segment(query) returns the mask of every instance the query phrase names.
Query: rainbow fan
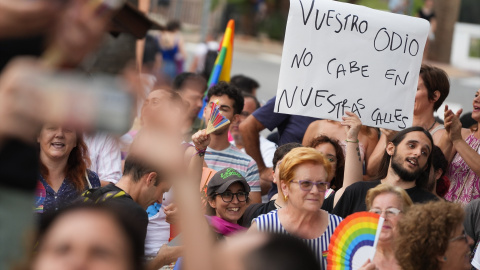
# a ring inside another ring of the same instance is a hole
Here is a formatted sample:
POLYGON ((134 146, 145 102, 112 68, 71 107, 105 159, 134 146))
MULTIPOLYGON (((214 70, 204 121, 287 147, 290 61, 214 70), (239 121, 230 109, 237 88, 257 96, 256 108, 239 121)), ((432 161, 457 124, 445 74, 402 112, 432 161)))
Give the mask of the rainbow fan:
POLYGON ((231 122, 220 113, 219 100, 216 100, 212 105, 210 116, 208 121, 206 130, 206 134, 209 134, 222 127, 230 123, 231 122))
POLYGON ((379 235, 385 219, 377 214, 366 212, 358 212, 349 216, 339 224, 331 238, 328 250, 327 261, 327 269, 332 270, 343 269, 347 270, 352 269, 358 269, 370 258, 372 261, 375 253, 379 235))

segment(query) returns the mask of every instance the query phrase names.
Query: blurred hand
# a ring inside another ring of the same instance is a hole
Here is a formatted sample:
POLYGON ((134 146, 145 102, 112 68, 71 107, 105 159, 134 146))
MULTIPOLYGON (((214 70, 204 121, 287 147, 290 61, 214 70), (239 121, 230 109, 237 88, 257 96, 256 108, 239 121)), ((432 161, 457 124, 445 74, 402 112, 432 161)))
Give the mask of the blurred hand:
POLYGON ((206 134, 206 130, 204 129, 205 130, 201 130, 197 131, 193 136, 192 134, 192 141, 197 149, 201 149, 199 150, 205 149, 207 148, 211 140, 211 139, 209 134, 206 134))
POLYGON ((458 110, 455 114, 452 110, 448 109, 448 105, 445 105, 444 120, 444 125, 447 132, 451 141, 458 140, 462 140, 461 132, 462 126, 462 125, 459 119, 460 116, 463 111, 463 109, 458 110))
POLYGON ((165 244, 163 245, 162 245, 158 252, 158 254, 156 258, 157 259, 161 262, 161 266, 168 265, 174 262, 181 256, 182 256, 183 251, 183 247, 181 246, 169 246, 165 244))
POLYGON ((381 128, 380 127, 381 134, 385 134, 386 137, 388 142, 390 142, 393 138, 398 132, 397 131, 381 128))
POLYGON ((357 141, 359 132, 362 126, 362 124, 360 118, 354 113, 346 111, 347 116, 343 116, 342 119, 341 125, 345 127, 346 134, 347 136, 347 140, 352 141, 357 141))
POLYGON ((360 270, 375 270, 377 269, 375 264, 368 259, 359 269, 360 270))
POLYGON ((101 14, 98 13, 98 9, 92 3, 95 1, 83 0, 70 0, 66 6, 54 28, 47 51, 44 57, 47 63, 53 66, 65 65, 70 66, 76 66, 90 53, 99 45, 106 31, 109 22, 113 14, 113 11, 107 11, 101 14))
POLYGON ((273 182, 273 169, 267 167, 259 171, 261 181, 262 180, 270 182, 273 182))
POLYGON ((28 75, 32 73, 37 72, 42 69, 39 62, 33 59, 26 58, 15 59, 10 62, 1 74, 0 79, 0 137, 12 137, 19 138, 28 142, 33 142, 41 127, 42 121, 46 114, 46 98, 44 94, 33 87, 25 85, 24 82, 28 79, 28 75))
POLYGON ((178 220, 178 210, 177 206, 173 203, 172 203, 165 207, 164 208, 164 212, 166 216, 166 222, 170 224, 176 224, 178 220))
POLYGON ((31 36, 41 34, 49 31, 56 22, 61 11, 61 1, 41 0, 0 0, 0 38, 14 38, 26 36, 31 36))

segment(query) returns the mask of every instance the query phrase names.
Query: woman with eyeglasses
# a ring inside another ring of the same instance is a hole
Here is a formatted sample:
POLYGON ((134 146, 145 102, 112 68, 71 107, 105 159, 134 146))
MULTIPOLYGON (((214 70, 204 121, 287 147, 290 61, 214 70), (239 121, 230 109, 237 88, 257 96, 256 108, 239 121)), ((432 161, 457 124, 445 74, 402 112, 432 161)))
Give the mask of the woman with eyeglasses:
POLYGON ((461 205, 444 201, 437 201, 424 204, 416 204, 411 207, 398 222, 395 240, 396 247, 395 256, 402 269, 415 270, 467 270, 471 269, 470 260, 470 246, 473 245, 473 240, 464 232, 463 222, 465 214, 461 205))
POLYGON ((237 224, 239 220, 245 212, 249 197, 250 187, 244 177, 238 172, 232 168, 226 168, 217 172, 210 180, 207 186, 207 190, 208 202, 206 212, 209 224, 219 237, 227 236, 232 233, 247 229, 237 224))
POLYGON ((399 221, 407 210, 413 203, 409 196, 402 188, 386 184, 381 184, 371 189, 367 192, 366 203, 368 211, 381 215, 385 219, 382 227, 377 246, 377 249, 373 261, 367 260, 360 270, 364 270, 401 269, 396 260, 394 250, 394 231, 398 221, 399 221))
POLYGON ((258 217, 253 221, 250 231, 264 231, 268 232, 293 235, 303 240, 314 252, 318 261, 319 261, 322 269, 327 269, 326 256, 331 235, 342 219, 336 215, 332 215, 321 209, 325 194, 330 185, 328 176, 332 169, 330 164, 320 152, 312 148, 302 147, 298 147, 286 154, 279 166, 279 173, 280 185, 284 198, 285 206, 279 209, 258 217))

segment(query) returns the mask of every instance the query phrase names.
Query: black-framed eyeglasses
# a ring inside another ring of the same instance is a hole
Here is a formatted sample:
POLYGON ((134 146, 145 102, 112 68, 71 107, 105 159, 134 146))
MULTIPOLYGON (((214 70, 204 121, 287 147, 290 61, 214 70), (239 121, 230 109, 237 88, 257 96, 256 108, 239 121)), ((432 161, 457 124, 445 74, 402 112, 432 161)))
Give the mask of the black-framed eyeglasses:
POLYGON ((233 193, 229 191, 227 191, 223 193, 216 193, 215 196, 218 195, 221 197, 224 202, 228 203, 232 201, 233 201, 234 196, 236 196, 238 201, 240 202, 244 202, 247 201, 249 193, 248 192, 240 191, 236 193, 233 193))
POLYGON ((459 240, 464 239, 464 240, 468 245, 468 240, 467 235, 464 230, 463 233, 460 235, 452 238, 448 241, 453 242, 459 240))
POLYGON ((392 207, 382 210, 378 208, 373 208, 368 211, 379 215, 381 215, 384 211, 386 217, 391 217, 398 216, 402 211, 399 209, 392 207))
POLYGON ((298 183, 300 187, 303 191, 311 191, 314 185, 317 187, 318 191, 323 192, 327 190, 329 188, 330 184, 329 182, 315 182, 308 180, 299 180, 297 181, 290 181, 293 183, 298 183))

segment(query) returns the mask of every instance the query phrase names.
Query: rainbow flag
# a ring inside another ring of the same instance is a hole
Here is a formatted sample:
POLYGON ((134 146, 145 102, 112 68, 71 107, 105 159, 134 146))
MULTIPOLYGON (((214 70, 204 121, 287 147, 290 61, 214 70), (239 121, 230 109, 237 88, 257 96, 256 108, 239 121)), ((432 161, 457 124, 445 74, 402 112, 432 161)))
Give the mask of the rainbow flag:
POLYGON ((208 82, 208 86, 210 87, 214 85, 220 81, 224 81, 229 82, 230 80, 230 74, 232 63, 233 51, 233 47, 234 31, 235 25, 234 20, 230 20, 228 23, 219 51, 216 61, 208 82))
POLYGON ((228 22, 221 44, 220 42, 219 53, 216 59, 215 64, 209 78, 208 83, 208 87, 204 94, 204 100, 202 109, 199 113, 199 118, 202 118, 204 109, 206 105, 206 100, 208 89, 216 84, 221 81, 229 82, 232 63, 233 53, 233 43, 234 37, 235 23, 233 19, 228 22))

